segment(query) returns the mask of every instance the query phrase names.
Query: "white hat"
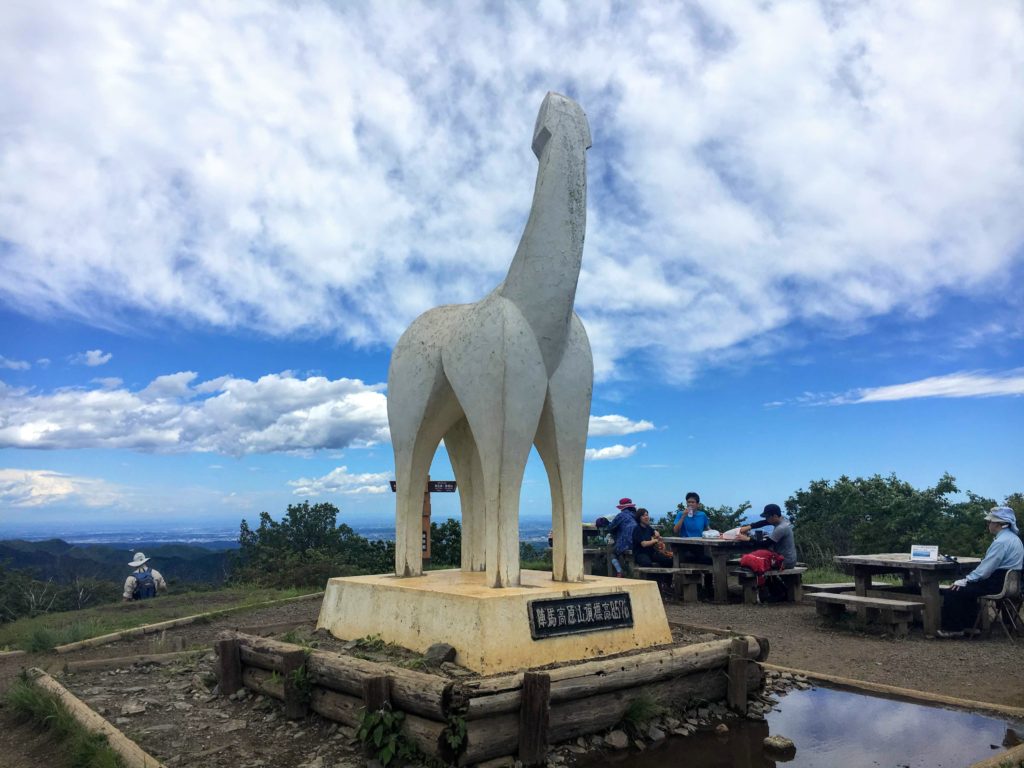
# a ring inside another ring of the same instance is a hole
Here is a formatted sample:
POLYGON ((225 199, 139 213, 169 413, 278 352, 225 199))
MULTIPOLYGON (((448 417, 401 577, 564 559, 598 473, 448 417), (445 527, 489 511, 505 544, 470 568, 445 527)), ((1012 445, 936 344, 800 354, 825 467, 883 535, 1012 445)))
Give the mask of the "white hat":
POLYGON ((133 560, 129 564, 130 567, 139 567, 143 565, 151 559, 147 557, 141 552, 135 552, 133 560))
POLYGON ((1012 508, 998 506, 992 508, 984 518, 986 522, 995 522, 1002 523, 1009 526, 1012 531, 1016 533, 1018 529, 1014 512, 1012 508))

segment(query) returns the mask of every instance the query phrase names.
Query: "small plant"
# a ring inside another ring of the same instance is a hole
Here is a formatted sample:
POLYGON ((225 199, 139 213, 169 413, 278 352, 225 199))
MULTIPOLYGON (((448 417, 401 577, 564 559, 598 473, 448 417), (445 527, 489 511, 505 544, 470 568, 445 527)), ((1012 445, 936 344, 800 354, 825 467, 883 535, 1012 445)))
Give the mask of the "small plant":
POLYGON ((307 634, 297 629, 293 629, 283 633, 280 637, 281 641, 301 646, 306 649, 318 649, 319 643, 316 639, 312 638, 307 634))
POLYGON ((641 691, 639 695, 630 702, 623 716, 622 722, 630 732, 637 733, 643 724, 666 713, 666 708, 662 705, 647 691, 641 691))
POLYGON ((447 725, 443 733, 443 737, 451 749, 454 755, 459 753, 465 740, 467 731, 466 721, 463 717, 455 715, 448 718, 447 725))
POLYGON ((393 711, 388 703, 379 710, 364 712, 361 723, 357 732, 357 737, 367 750, 386 768, 396 758, 404 760, 415 760, 418 756, 418 750, 404 738, 401 732, 405 716, 402 711, 393 711))
POLYGON ((289 673, 289 678, 294 689, 298 694, 300 699, 304 704, 308 704, 312 698, 313 682, 306 665, 305 664, 289 673))
POLYGON ((57 638, 56 634, 46 627, 39 627, 34 629, 28 638, 25 649, 30 652, 43 652, 52 650, 57 644, 57 638))

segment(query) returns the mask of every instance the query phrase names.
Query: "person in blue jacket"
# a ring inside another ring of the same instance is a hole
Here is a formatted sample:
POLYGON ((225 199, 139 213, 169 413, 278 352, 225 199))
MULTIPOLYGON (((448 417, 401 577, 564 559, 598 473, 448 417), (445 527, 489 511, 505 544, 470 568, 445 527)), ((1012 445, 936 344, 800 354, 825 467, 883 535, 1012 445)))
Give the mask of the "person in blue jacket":
POLYGON ((685 495, 685 504, 677 504, 677 513, 673 525, 673 530, 676 536, 699 538, 706 529, 710 528, 710 522, 706 513, 700 507, 700 496, 695 492, 691 491, 685 495))
POLYGON ((980 564, 964 578, 956 581, 943 599, 941 628, 937 633, 939 637, 960 637, 976 622, 978 607, 977 596, 999 593, 1002 589, 1007 571, 1020 570, 1024 567, 1024 549, 1014 511, 1008 507, 993 507, 985 517, 989 531, 994 538, 980 564))
POLYGON ((637 525, 637 510, 633 501, 629 497, 624 497, 619 500, 617 507, 619 511, 608 526, 608 531, 614 538, 615 543, 612 564, 615 576, 623 577, 623 568, 618 556, 632 549, 633 541, 633 533, 637 525))

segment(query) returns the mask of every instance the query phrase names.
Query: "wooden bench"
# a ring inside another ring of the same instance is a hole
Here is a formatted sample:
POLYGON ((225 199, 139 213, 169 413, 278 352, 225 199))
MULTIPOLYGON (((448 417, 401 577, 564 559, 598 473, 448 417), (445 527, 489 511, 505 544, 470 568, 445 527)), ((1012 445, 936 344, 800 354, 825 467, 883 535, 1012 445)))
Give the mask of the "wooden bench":
POLYGON ((677 568, 659 567, 634 567, 634 572, 642 578, 655 578, 660 575, 671 575, 673 593, 676 599, 686 602, 697 602, 699 598, 698 589, 704 580, 705 574, 710 572, 710 566, 703 566, 697 565, 677 568))
MULTIPOLYGON (((807 567, 794 567, 794 568, 768 572, 762 575, 766 578, 779 578, 786 587, 788 602, 799 602, 802 598, 802 576, 807 567)), ((749 604, 759 603, 757 583, 758 574, 744 568, 732 570, 732 574, 736 576, 742 589, 744 603, 749 604)))
POLYGON ((909 623, 923 610, 923 604, 919 602, 843 594, 818 593, 813 595, 818 615, 836 618, 843 615, 848 607, 853 608, 864 623, 885 625, 898 635, 905 636, 909 630, 909 623))

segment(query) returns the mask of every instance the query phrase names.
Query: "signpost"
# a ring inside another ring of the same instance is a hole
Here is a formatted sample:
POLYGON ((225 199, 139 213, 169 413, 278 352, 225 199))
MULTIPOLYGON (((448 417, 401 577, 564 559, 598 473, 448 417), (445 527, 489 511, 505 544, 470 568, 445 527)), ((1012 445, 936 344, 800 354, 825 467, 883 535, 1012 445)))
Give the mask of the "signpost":
MULTIPOLYGON (((437 481, 431 481, 428 476, 427 488, 424 493, 422 520, 422 550, 424 567, 429 565, 431 556, 430 539, 431 508, 430 495, 433 492, 451 493, 457 491, 457 485, 455 480, 437 481)), ((396 481, 392 480, 390 484, 392 492, 396 492, 397 486, 396 481)))

